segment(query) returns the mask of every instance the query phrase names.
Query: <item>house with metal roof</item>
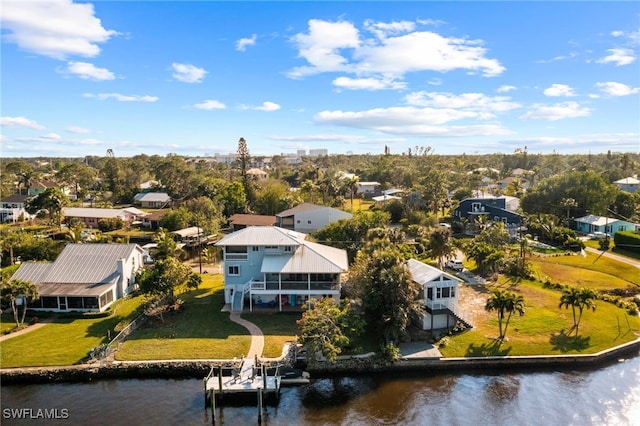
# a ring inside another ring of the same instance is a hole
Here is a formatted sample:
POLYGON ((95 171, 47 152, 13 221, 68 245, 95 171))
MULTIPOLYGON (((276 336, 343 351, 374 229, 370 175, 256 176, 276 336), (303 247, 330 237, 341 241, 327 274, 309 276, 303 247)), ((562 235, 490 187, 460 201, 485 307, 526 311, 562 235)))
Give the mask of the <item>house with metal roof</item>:
POLYGON ((298 309, 311 299, 332 298, 338 303, 340 296, 342 276, 348 271, 348 263, 346 251, 305 240, 306 234, 272 226, 256 226, 245 228, 227 235, 215 244, 223 249, 224 271, 225 303, 230 304, 232 311, 242 311, 247 305, 250 311, 259 308, 298 309))
POLYGON ((309 233, 322 229, 331 223, 341 219, 351 219, 354 215, 331 207, 317 205, 310 203, 303 203, 299 205, 276 214, 276 226, 298 232, 309 233))
POLYGON ((67 223, 73 220, 83 222, 86 227, 93 228, 98 227, 99 221, 103 219, 120 218, 125 222, 132 223, 139 220, 144 216, 148 214, 147 213, 133 207, 120 209, 98 208, 89 208, 63 207, 63 215, 67 223))
POLYGON ((620 190, 632 193, 638 192, 640 188, 640 181, 637 177, 637 175, 632 176, 617 180, 613 182, 620 190))
POLYGON ((142 208, 164 208, 168 206, 171 201, 171 197, 167 193, 153 192, 142 192, 134 195, 134 202, 142 208))
POLYGON ((29 196, 20 194, 13 194, 0 200, 1 205, 0 210, 0 223, 15 222, 21 218, 28 219, 32 217, 25 209, 25 203, 29 196))
POLYGON ((11 278, 31 282, 38 287, 39 299, 29 304, 29 309, 39 311, 67 312, 71 311, 90 312, 104 311, 115 301, 129 294, 137 288, 136 274, 143 265, 144 250, 136 244, 68 244, 55 261, 50 263, 24 262, 11 278))
POLYGON ((636 224, 623 220, 604 216, 592 215, 588 215, 586 216, 574 219, 575 224, 575 228, 577 231, 585 234, 600 233, 608 234, 610 236, 614 235, 616 232, 632 230, 633 231, 640 230, 640 224, 636 224))
POLYGON ((411 275, 413 281, 418 284, 423 288, 424 296, 424 305, 425 311, 422 320, 422 329, 427 330, 448 329, 454 327, 459 321, 470 327, 470 323, 465 314, 458 306, 458 297, 459 293, 458 288, 460 280, 456 277, 430 265, 421 262, 415 259, 411 259, 407 261, 407 267, 411 275))

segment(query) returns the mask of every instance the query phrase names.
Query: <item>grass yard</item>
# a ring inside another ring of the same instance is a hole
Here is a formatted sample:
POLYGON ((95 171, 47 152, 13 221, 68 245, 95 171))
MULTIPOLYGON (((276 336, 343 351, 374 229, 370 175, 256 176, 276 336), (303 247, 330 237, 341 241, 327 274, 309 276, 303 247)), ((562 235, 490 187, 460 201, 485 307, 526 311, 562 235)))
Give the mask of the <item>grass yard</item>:
POLYGON ((220 311, 224 304, 222 275, 212 274, 203 274, 203 284, 198 289, 178 295, 185 301, 185 310, 175 313, 164 314, 164 321, 157 319, 138 330, 127 339, 116 354, 116 360, 151 360, 174 359, 229 359, 246 355, 250 346, 250 336, 245 328, 229 320, 229 313, 220 311))
POLYGON ((263 333, 265 340, 265 344, 263 352, 263 357, 274 358, 281 356, 284 344, 288 342, 295 341, 298 331, 296 321, 301 318, 302 312, 277 312, 273 313, 243 313, 241 317, 259 326, 263 333))
POLYGON ((35 366, 72 365, 80 363, 86 356, 89 350, 108 341, 108 333, 115 337, 115 330, 138 316, 137 309, 141 306, 142 296, 137 296, 119 301, 114 304, 114 311, 109 317, 76 317, 61 315, 52 319, 51 323, 31 332, 3 341, 0 345, 0 367, 5 368, 35 366))
POLYGON ((516 285, 510 285, 503 281, 487 286, 488 291, 494 288, 505 288, 523 296, 525 300, 525 313, 523 317, 516 316, 511 319, 505 341, 501 343, 496 340, 498 333, 497 313, 493 312, 478 313, 474 319, 474 328, 459 335, 448 337, 440 350, 444 357, 457 357, 523 355, 595 353, 610 347, 634 340, 640 335, 640 317, 630 316, 623 310, 610 303, 596 300, 596 311, 584 311, 580 325, 578 338, 574 337, 572 313, 570 309, 559 309, 560 291, 544 288, 539 282, 523 281, 516 285))
MULTIPOLYGON (((571 284, 577 282, 578 279, 583 280, 588 278, 591 271, 607 275, 606 280, 611 281, 613 285, 603 284, 608 288, 615 288, 615 282, 624 287, 627 285, 633 285, 640 286, 640 275, 637 269, 623 262, 593 253, 587 253, 587 258, 579 255, 565 256, 533 257, 531 260, 535 268, 539 268, 555 282, 563 284, 571 284), (568 281, 561 281, 566 278, 568 281), (622 285, 622 281, 627 283, 622 285)), ((604 279, 604 275, 594 274, 595 279, 604 279)))

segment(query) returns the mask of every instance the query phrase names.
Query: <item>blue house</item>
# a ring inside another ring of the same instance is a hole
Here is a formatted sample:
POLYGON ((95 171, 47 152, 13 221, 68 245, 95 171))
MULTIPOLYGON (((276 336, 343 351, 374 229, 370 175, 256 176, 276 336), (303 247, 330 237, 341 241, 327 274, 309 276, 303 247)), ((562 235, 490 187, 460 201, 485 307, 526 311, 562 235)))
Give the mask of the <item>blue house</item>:
POLYGON ((592 215, 588 215, 583 217, 574 219, 577 231, 585 234, 589 234, 597 232, 600 232, 608 234, 612 236, 617 232, 631 230, 640 230, 640 225, 614 218, 592 215))
POLYGON ((311 242, 306 240, 306 234, 272 226, 251 226, 227 235, 214 245, 223 248, 224 270, 225 303, 230 304, 232 311, 242 311, 247 304, 251 312, 256 307, 277 307, 279 312, 288 307, 298 308, 312 299, 331 297, 338 303, 341 289, 341 277, 348 269, 347 251, 311 242))
POLYGON ((505 196, 498 197, 488 196, 487 197, 469 198, 462 200, 459 205, 454 211, 454 220, 461 223, 462 219, 467 219, 470 223, 474 223, 478 217, 485 216, 489 221, 500 222, 504 223, 509 232, 513 234, 517 232, 524 221, 524 216, 516 212, 519 207, 519 199, 515 197, 505 196))

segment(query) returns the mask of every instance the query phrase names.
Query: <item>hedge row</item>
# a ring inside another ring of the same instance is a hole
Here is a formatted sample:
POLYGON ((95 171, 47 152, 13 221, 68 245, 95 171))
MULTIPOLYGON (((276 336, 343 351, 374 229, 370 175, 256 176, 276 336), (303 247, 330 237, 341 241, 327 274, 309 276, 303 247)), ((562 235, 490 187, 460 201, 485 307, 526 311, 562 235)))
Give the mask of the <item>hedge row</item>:
POLYGON ((614 242, 616 247, 633 252, 640 253, 640 232, 632 231, 622 231, 614 233, 614 242))

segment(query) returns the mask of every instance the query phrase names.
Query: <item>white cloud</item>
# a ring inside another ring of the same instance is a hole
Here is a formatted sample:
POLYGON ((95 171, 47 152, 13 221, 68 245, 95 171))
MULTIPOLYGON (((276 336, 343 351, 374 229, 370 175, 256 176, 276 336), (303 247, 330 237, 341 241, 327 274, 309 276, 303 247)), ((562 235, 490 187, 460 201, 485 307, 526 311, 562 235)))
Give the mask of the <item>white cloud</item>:
POLYGON ((154 96, 144 95, 126 95, 115 93, 102 93, 96 94, 86 93, 82 96, 89 98, 94 98, 99 100, 103 100, 114 99, 123 102, 156 102, 159 98, 154 96))
POLYGON ((333 81, 333 85, 340 88, 352 90, 384 90, 388 89, 399 90, 406 88, 406 83, 389 79, 369 78, 361 78, 339 77, 333 81))
POLYGON ((458 69, 464 69, 474 72, 479 72, 488 77, 501 74, 505 69, 497 60, 488 58, 482 41, 463 38, 447 37, 428 31, 414 31, 413 23, 406 22, 380 23, 369 21, 365 22, 365 28, 375 33, 376 38, 362 39, 358 30, 352 23, 344 21, 332 22, 314 19, 309 21, 309 32, 296 34, 292 40, 301 58, 305 59, 309 65, 294 68, 287 75, 293 79, 324 72, 343 72, 357 75, 358 79, 374 76, 382 76, 389 80, 397 79, 410 72, 431 71, 447 72, 458 69))
POLYGON ((200 83, 208 72, 202 68, 199 68, 195 66, 188 64, 173 63, 172 66, 174 72, 173 77, 178 80, 187 83, 200 83))
POLYGON ((392 23, 375 22, 371 20, 367 20, 364 24, 365 29, 375 34, 378 39, 382 39, 386 38, 391 35, 395 35, 403 33, 412 32, 415 28, 415 23, 410 21, 390 22, 392 23))
POLYGON ((613 96, 625 96, 640 93, 640 88, 638 87, 634 88, 629 86, 622 83, 614 82, 599 82, 595 84, 600 90, 608 95, 613 96))
POLYGON ((24 117, 10 117, 4 116, 6 117, 0 117, 0 126, 5 127, 14 127, 27 128, 37 130, 41 130, 45 128, 45 127, 39 124, 35 121, 24 117))
MULTIPOLYGON (((520 104, 510 101, 511 97, 503 96, 490 97, 480 93, 465 93, 458 95, 442 92, 427 92, 422 91, 409 94, 405 98, 406 102, 411 105, 439 108, 464 109, 475 111, 482 111, 490 118, 494 112, 504 112, 521 107, 520 104)), ((484 118, 481 115, 477 118, 484 118)))
POLYGON ((216 100, 205 100, 204 102, 197 104, 194 105, 194 108, 204 110, 225 109, 226 107, 224 104, 216 100))
POLYGON ((591 108, 582 107, 576 102, 564 102, 552 105, 534 104, 531 110, 520 117, 521 119, 544 120, 556 121, 562 119, 589 116, 591 111, 591 108))
POLYGON ((41 138, 47 140, 60 140, 62 139, 60 135, 56 133, 47 133, 49 134, 42 135, 41 138))
POLYGON ((292 40, 299 52, 299 56, 307 60, 311 66, 297 67, 289 73, 289 77, 296 78, 318 73, 332 71, 345 71, 348 67, 348 60, 338 53, 343 49, 353 49, 359 46, 359 32, 352 24, 344 21, 332 22, 312 19, 308 21, 309 30, 307 34, 300 33, 293 36, 292 40))
POLYGON ((570 86, 562 84, 553 84, 543 92, 545 96, 554 97, 558 97, 562 96, 567 97, 571 97, 576 96, 574 90, 570 86))
POLYGON ((633 63, 636 58, 634 54, 633 50, 626 48, 613 48, 606 51, 610 54, 600 59, 596 62, 601 63, 613 63, 617 66, 627 65, 633 63))
POLYGON ((267 101, 266 101, 260 106, 254 108, 257 110, 269 112, 275 111, 281 109, 281 106, 275 103, 267 101))
POLYGON ((510 85, 501 85, 497 90, 498 93, 506 93, 518 89, 514 86, 510 85))
POLYGON ((78 4, 68 0, 41 0, 37 1, 2 1, 1 22, 3 29, 3 37, 7 40, 18 45, 22 49, 53 58, 63 60, 70 56, 96 57, 100 52, 99 43, 105 43, 118 32, 104 28, 100 19, 94 16, 94 9, 92 4, 86 3, 78 4))
MULTIPOLYGON (((309 143, 320 142, 342 142, 340 143, 359 145, 380 144, 389 143, 389 144, 406 142, 406 138, 392 137, 370 137, 361 135, 345 134, 313 134, 311 135, 273 135, 269 136, 269 139, 277 141, 292 142, 304 142, 309 143)), ((294 145, 290 144, 285 147, 291 147, 294 145)))
POLYGON ((89 133, 92 131, 91 130, 86 128, 74 126, 70 126, 65 129, 65 130, 70 133, 79 134, 84 134, 89 133))
POLYGON ((115 76, 112 72, 105 68, 99 68, 90 63, 84 62, 68 62, 67 68, 60 71, 63 73, 74 74, 81 78, 81 79, 102 81, 107 80, 114 80, 115 76))
POLYGON ((245 51, 247 46, 254 46, 256 42, 257 38, 257 34, 253 34, 251 38, 243 38, 239 39, 236 43, 236 50, 239 51, 245 51))

